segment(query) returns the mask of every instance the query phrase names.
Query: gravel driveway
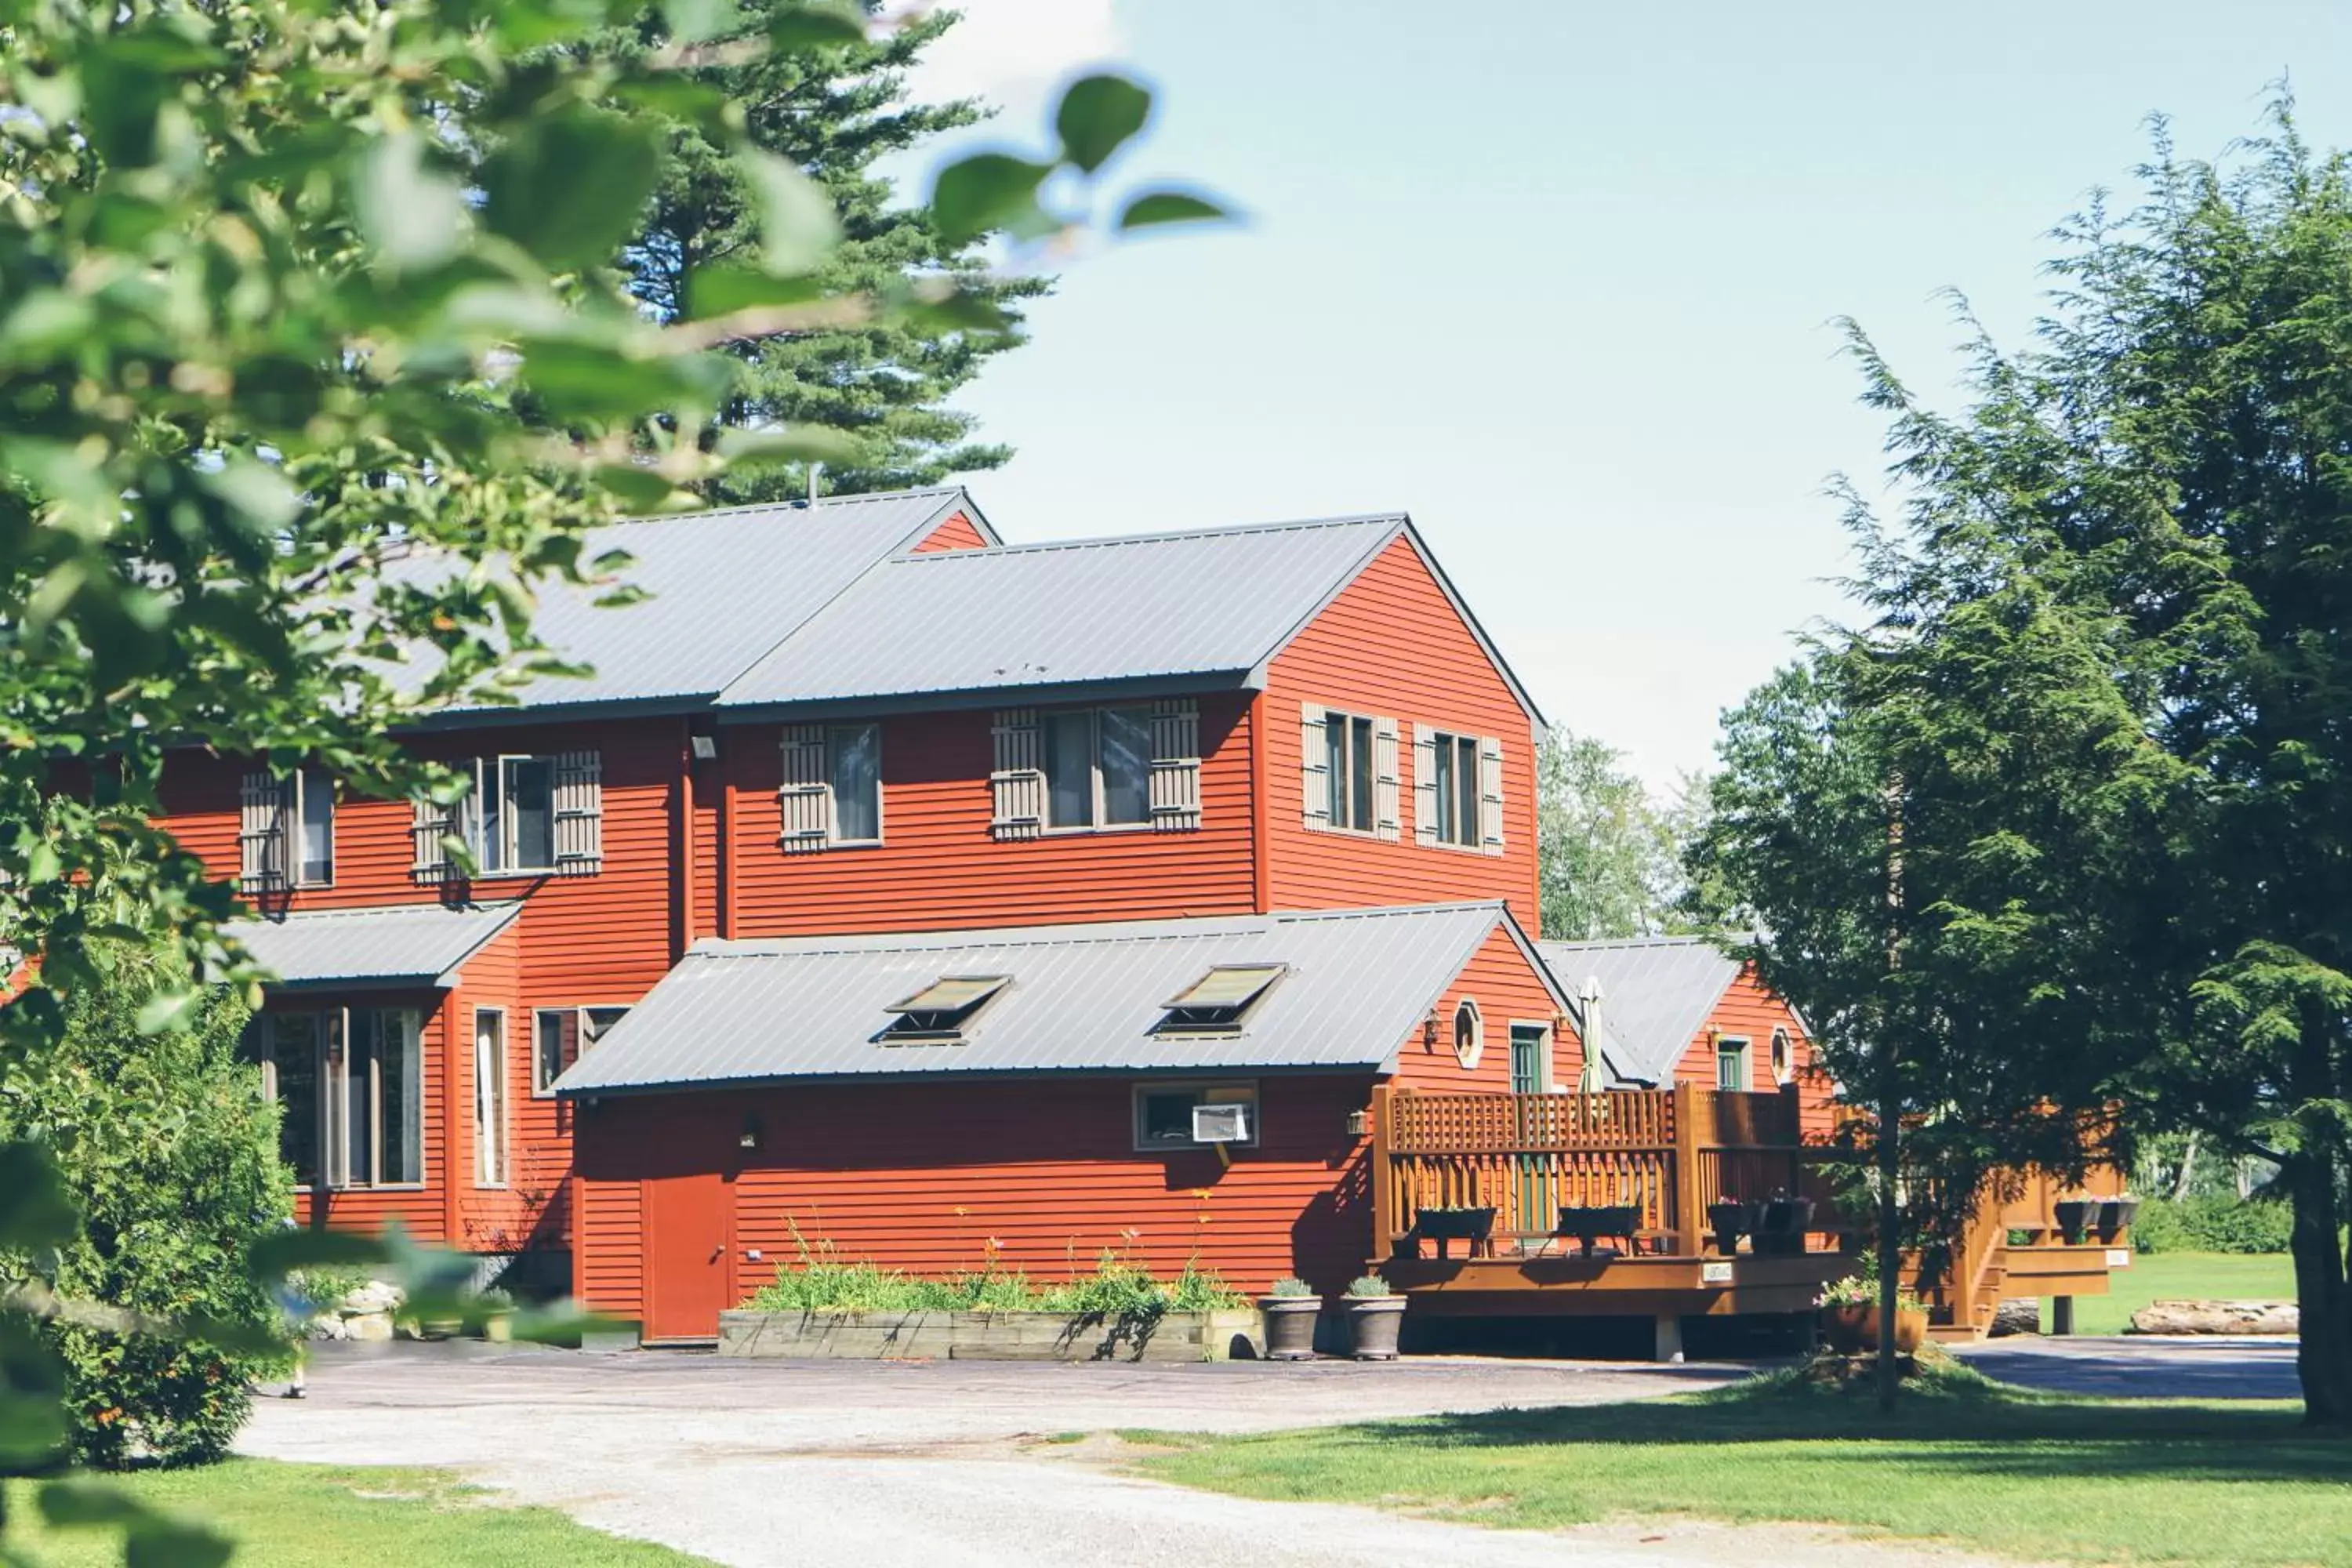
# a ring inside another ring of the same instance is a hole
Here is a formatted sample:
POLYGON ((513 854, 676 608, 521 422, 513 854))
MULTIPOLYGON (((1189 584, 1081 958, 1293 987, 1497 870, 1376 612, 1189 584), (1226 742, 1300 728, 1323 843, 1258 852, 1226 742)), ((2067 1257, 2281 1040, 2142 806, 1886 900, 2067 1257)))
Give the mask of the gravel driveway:
MULTIPOLYGON (((1738 1368, 1419 1359, 1391 1365, 1255 1363, 1183 1366, 746 1362, 674 1352, 583 1353, 453 1345, 329 1348, 315 1360, 306 1401, 263 1400, 238 1447, 256 1456, 313 1461, 448 1466, 614 1532, 656 1540, 742 1568, 866 1568, 917 1562, 929 1568, 1090 1567, 1118 1561, 1234 1563, 1345 1568, 1404 1554, 1463 1565, 1692 1565, 1723 1560, 1721 1530, 1696 1527, 1679 1542, 1656 1525, 1573 1537, 1496 1531, 1330 1505, 1257 1502, 1202 1494, 1110 1473, 1072 1448, 1035 1441, 1057 1434, 1128 1427, 1248 1430, 1412 1414, 1616 1401, 1711 1385, 1738 1374, 1738 1368)), ((1769 1531, 1781 1562, 1816 1561, 1799 1537, 1769 1531)), ((1822 1561, 1865 1561, 1827 1542, 1822 1561)))

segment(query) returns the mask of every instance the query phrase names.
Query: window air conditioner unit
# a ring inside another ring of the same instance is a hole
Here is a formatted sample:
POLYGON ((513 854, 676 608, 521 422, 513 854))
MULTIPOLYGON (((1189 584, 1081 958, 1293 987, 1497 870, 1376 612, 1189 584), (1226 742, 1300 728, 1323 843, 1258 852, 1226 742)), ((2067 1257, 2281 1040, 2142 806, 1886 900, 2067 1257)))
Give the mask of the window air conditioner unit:
POLYGON ((1197 1105, 1192 1111, 1192 1136, 1196 1143, 1235 1143, 1247 1142, 1249 1135, 1249 1106, 1241 1103, 1197 1105))

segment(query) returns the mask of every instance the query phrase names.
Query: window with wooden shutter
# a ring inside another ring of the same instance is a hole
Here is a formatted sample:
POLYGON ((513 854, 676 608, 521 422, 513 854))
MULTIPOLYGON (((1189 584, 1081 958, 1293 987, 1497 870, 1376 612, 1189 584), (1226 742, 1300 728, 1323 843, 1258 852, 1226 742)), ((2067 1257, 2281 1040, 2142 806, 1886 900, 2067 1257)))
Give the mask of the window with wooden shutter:
POLYGON ((1330 779, 1326 732, 1327 710, 1322 704, 1309 702, 1302 704, 1301 731, 1303 812, 1305 826, 1311 829, 1328 828, 1332 825, 1330 779))
POLYGON ((1500 740, 1483 736, 1478 743, 1480 847, 1485 853, 1500 855, 1504 848, 1503 789, 1503 756, 1500 740))
POLYGON ((289 854, 290 791, 287 781, 278 779, 265 770, 245 774, 240 791, 240 886, 247 892, 285 889, 289 884, 289 854))
POLYGON ((1439 802, 1440 761, 1439 732, 1427 726, 1415 723, 1412 763, 1415 827, 1415 841, 1418 846, 1433 847, 1441 842, 1441 815, 1439 802))
POLYGON ((457 870, 449 857, 446 840, 459 836, 459 807, 440 805, 421 795, 414 799, 412 814, 412 879, 421 885, 441 884, 454 879, 457 870))
POLYGON ((814 852, 826 847, 830 830, 829 779, 824 729, 818 725, 788 725, 783 728, 781 744, 782 781, 778 793, 781 816, 780 847, 787 853, 814 852))
POLYGON ((1039 719, 1034 709, 999 710, 992 727, 993 753, 992 835, 999 840, 1032 839, 1040 837, 1045 822, 1046 782, 1041 756, 1039 719))
POLYGON ((1150 711, 1152 753, 1150 791, 1150 819, 1155 829, 1164 831, 1197 829, 1202 823, 1201 776, 1198 706, 1192 699, 1156 700, 1150 711))
POLYGON ((1399 757, 1400 741, 1398 721, 1392 719, 1376 719, 1374 728, 1374 768, 1375 772, 1374 833, 1381 838, 1393 842, 1401 838, 1399 757))
POLYGON ((587 876, 601 870, 601 752, 594 751, 559 752, 553 759, 553 828, 554 868, 560 876, 587 876))

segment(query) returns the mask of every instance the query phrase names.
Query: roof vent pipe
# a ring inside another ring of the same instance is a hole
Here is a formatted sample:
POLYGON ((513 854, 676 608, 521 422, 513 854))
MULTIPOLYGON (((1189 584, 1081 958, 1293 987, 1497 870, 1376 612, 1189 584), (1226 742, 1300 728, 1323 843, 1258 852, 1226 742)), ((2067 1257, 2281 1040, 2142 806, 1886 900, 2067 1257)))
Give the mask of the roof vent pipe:
POLYGON ((806 472, 806 500, 813 507, 819 496, 819 477, 822 468, 821 461, 812 459, 808 465, 806 472))

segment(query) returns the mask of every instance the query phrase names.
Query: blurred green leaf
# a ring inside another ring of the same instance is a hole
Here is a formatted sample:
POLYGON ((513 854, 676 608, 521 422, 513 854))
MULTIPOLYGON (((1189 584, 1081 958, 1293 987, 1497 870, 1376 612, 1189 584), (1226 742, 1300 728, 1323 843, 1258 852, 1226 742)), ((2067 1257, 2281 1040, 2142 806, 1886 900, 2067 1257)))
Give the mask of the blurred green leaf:
POLYGON ((35 1143, 18 1142, 0 1143, 0 1248, 30 1251, 56 1246, 73 1237, 78 1221, 76 1207, 66 1191, 48 1153, 35 1143))
POLYGON ((290 524, 301 512, 302 498, 278 469, 249 458, 238 457, 229 459, 223 467, 203 476, 204 486, 225 502, 255 531, 273 532, 290 524))
POLYGON ((786 275, 805 274, 824 263, 840 239, 839 216, 830 197, 798 168, 776 154, 749 146, 738 150, 736 161, 758 211, 765 264, 771 272, 786 275))
POLYGON ((991 152, 971 155, 943 168, 935 180, 931 202, 932 220, 941 236, 952 241, 966 239, 1009 224, 1023 215, 1037 211, 1037 191, 1053 170, 1051 165, 1034 163, 1006 153, 991 152))
POLYGON ((782 52, 796 52, 827 46, 861 43, 866 39, 866 20, 863 13, 846 5, 813 5, 779 7, 772 18, 768 29, 771 47, 782 52))
POLYGON ((464 195, 456 179, 427 166, 425 142, 417 133, 405 132, 378 139, 362 155, 353 191, 354 208, 362 232, 395 270, 425 269, 449 258, 461 245, 467 210, 464 195))
POLYGON ((721 433, 717 450, 733 466, 750 467, 763 463, 818 461, 838 464, 853 462, 859 455, 859 444, 846 433, 821 426, 803 426, 763 430, 730 429, 721 433))
POLYGON ((136 1016, 135 1026, 142 1035, 160 1034, 184 1027, 201 1004, 203 994, 192 988, 176 987, 160 990, 142 1005, 136 1016))
POLYGON ((671 37, 677 41, 690 43, 704 41, 726 32, 741 18, 736 0, 663 0, 662 10, 671 37))
POLYGON ((278 1231, 257 1240, 248 1252, 248 1270, 255 1279, 268 1284, 282 1279, 292 1271, 303 1268, 337 1267, 379 1263, 387 1260, 391 1253, 383 1239, 355 1233, 303 1228, 278 1231))
POLYGON ((1166 189, 1148 192, 1129 200, 1116 225, 1121 231, 1172 224, 1232 221, 1234 216, 1227 209, 1202 196, 1179 190, 1166 189))
POLYGON ((1088 174, 1099 169, 1121 146, 1142 129, 1150 113, 1152 97, 1149 90, 1123 77, 1108 73, 1085 76, 1065 90, 1055 120, 1066 159, 1088 174))
POLYGON ((594 470, 597 482, 635 510, 650 510, 668 501, 677 489, 672 481, 649 469, 627 464, 604 464, 594 470))
POLYGON ((484 163, 485 217, 492 230, 515 240, 551 268, 561 271, 609 259, 635 228, 659 171, 660 154, 652 125, 607 111, 576 107, 531 121, 516 132, 484 163))
POLYGON ((690 275, 687 302, 688 319, 705 320, 755 307, 805 304, 824 297, 824 287, 810 276, 782 278, 762 270, 745 267, 711 266, 698 268, 690 275))

